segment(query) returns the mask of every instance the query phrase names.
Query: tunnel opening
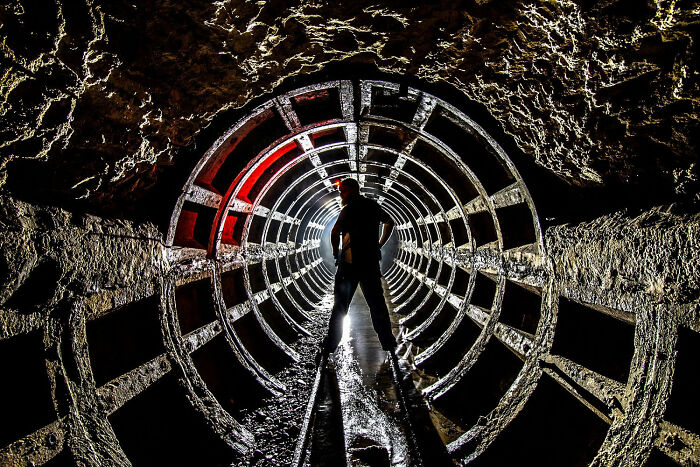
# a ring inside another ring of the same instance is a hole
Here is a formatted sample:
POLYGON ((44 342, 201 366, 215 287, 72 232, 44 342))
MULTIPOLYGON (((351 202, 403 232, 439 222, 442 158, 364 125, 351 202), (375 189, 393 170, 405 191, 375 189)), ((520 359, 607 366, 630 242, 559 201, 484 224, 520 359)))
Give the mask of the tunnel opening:
MULTIPOLYGON (((420 89, 383 80, 331 80, 291 90, 263 103, 241 118, 209 149, 190 176, 173 213, 169 237, 173 245, 187 246, 188 237, 207 249, 207 257, 218 263, 235 258, 245 264, 220 273, 221 293, 226 310, 237 309, 229 337, 246 350, 246 357, 272 375, 297 361, 300 342, 314 326, 312 315, 328 301, 334 271, 323 236, 341 208, 335 194, 336 182, 345 177, 357 178, 363 194, 382 203, 395 224, 393 252, 383 257, 388 293, 400 330, 425 379, 435 382, 436 400, 444 393, 459 394, 471 374, 504 362, 491 348, 509 347, 515 360, 522 361, 524 344, 514 345, 514 339, 533 341, 541 314, 541 302, 520 290, 505 302, 504 324, 497 323, 506 289, 502 267, 493 261, 506 250, 527 246, 536 259, 541 253, 541 234, 534 204, 521 177, 501 147, 458 108, 420 89), (523 298, 531 308, 517 318, 523 298), (474 361, 489 361, 474 367, 474 361)), ((497 405, 504 391, 479 403, 480 414, 497 405)), ((506 372, 511 383, 522 365, 506 372)))

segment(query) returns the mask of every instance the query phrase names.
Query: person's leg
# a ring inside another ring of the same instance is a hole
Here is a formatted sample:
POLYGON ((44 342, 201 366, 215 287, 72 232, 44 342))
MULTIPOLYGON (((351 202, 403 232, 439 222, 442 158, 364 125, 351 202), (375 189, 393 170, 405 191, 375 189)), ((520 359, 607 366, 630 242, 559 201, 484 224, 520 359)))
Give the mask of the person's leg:
POLYGON ((383 350, 393 350, 396 346, 396 341, 391 329, 391 323, 383 292, 381 281, 381 275, 378 264, 376 270, 372 267, 362 273, 359 282, 370 310, 373 326, 377 334, 383 350))
POLYGON ((342 336, 342 328, 343 320, 347 313, 349 305, 356 289, 358 283, 349 266, 341 264, 336 272, 334 288, 334 303, 329 322, 328 333, 323 345, 324 351, 331 353, 337 348, 342 336))

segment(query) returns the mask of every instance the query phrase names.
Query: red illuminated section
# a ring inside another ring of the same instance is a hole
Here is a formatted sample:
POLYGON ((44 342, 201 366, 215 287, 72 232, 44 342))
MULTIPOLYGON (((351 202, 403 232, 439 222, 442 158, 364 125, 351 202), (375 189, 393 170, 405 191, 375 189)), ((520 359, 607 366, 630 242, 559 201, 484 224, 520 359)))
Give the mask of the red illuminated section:
POLYGON ((314 133, 310 135, 312 139, 316 145, 317 140, 322 142, 327 140, 338 141, 344 141, 343 130, 337 127, 319 131, 314 133))
POLYGON ((247 160, 252 156, 257 154, 267 143, 266 137, 268 137, 271 131, 276 134, 274 126, 275 114, 270 108, 252 117, 241 126, 227 141, 222 144, 217 152, 207 163, 198 174, 194 183, 215 193, 224 195, 241 168, 240 163, 247 160))
POLYGON ((238 144, 247 134, 253 126, 249 123, 238 131, 227 144, 223 145, 218 154, 210 160, 197 176, 194 183, 208 190, 218 194, 222 194, 221 187, 217 188, 213 182, 217 175, 229 156, 231 155, 238 144))
POLYGON ((269 178, 272 174, 266 174, 269 168, 278 160, 290 151, 298 146, 296 144, 294 141, 284 146, 263 160, 247 178, 239 190, 236 197, 241 200, 249 203, 253 203, 249 196, 251 190, 261 178, 269 178))
POLYGON ((222 234, 221 242, 227 244, 235 245, 239 245, 239 243, 236 239, 234 233, 237 221, 238 221, 238 216, 228 215, 225 220, 224 227, 222 234))
POLYGON ((306 104, 317 99, 319 99, 325 102, 330 100, 331 96, 327 89, 322 89, 298 95, 294 97, 294 101, 299 104, 306 104))
POLYGON ((183 210, 178 220, 178 222, 175 235, 174 244, 180 246, 193 248, 204 249, 205 247, 194 238, 194 232, 197 221, 198 214, 195 212, 183 210))

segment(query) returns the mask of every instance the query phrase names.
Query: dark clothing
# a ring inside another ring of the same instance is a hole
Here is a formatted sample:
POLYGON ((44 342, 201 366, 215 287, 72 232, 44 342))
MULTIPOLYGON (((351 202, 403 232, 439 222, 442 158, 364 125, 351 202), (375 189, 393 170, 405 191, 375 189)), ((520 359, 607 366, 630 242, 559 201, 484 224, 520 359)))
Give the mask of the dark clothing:
POLYGON ((356 265, 369 266, 379 261, 381 255, 378 241, 379 231, 379 223, 390 222, 390 217, 376 201, 358 195, 349 200, 348 204, 344 206, 335 224, 343 234, 349 234, 352 253, 352 263, 356 265))
POLYGON ((326 350, 331 352, 336 349, 342 336, 342 322, 359 283, 369 307, 373 325, 384 350, 395 349, 396 341, 392 333, 388 311, 383 293, 379 263, 380 256, 379 235, 379 224, 390 222, 390 218, 376 201, 357 195, 350 199, 339 215, 334 228, 342 232, 344 239, 343 249, 340 255, 339 264, 335 277, 334 296, 334 303, 329 324, 329 331, 325 345, 326 350))
POLYGON ((373 325, 383 349, 388 350, 396 347, 396 341, 392 333, 389 316, 383 293, 379 263, 375 262, 374 267, 367 267, 357 268, 355 264, 341 263, 336 273, 334 291, 334 304, 331 314, 329 325, 329 330, 325 347, 330 353, 336 349, 342 336, 342 323, 350 303, 359 283, 369 307, 373 325))

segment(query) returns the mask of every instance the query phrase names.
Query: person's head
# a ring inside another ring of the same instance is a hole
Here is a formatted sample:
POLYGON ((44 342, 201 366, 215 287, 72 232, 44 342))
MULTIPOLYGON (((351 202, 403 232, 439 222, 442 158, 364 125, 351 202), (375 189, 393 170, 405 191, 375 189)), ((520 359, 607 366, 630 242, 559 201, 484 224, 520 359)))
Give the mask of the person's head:
POLYGON ((345 178, 340 182, 339 186, 339 190, 342 202, 346 203, 348 199, 354 196, 359 195, 359 189, 360 189, 358 181, 352 178, 345 178))

